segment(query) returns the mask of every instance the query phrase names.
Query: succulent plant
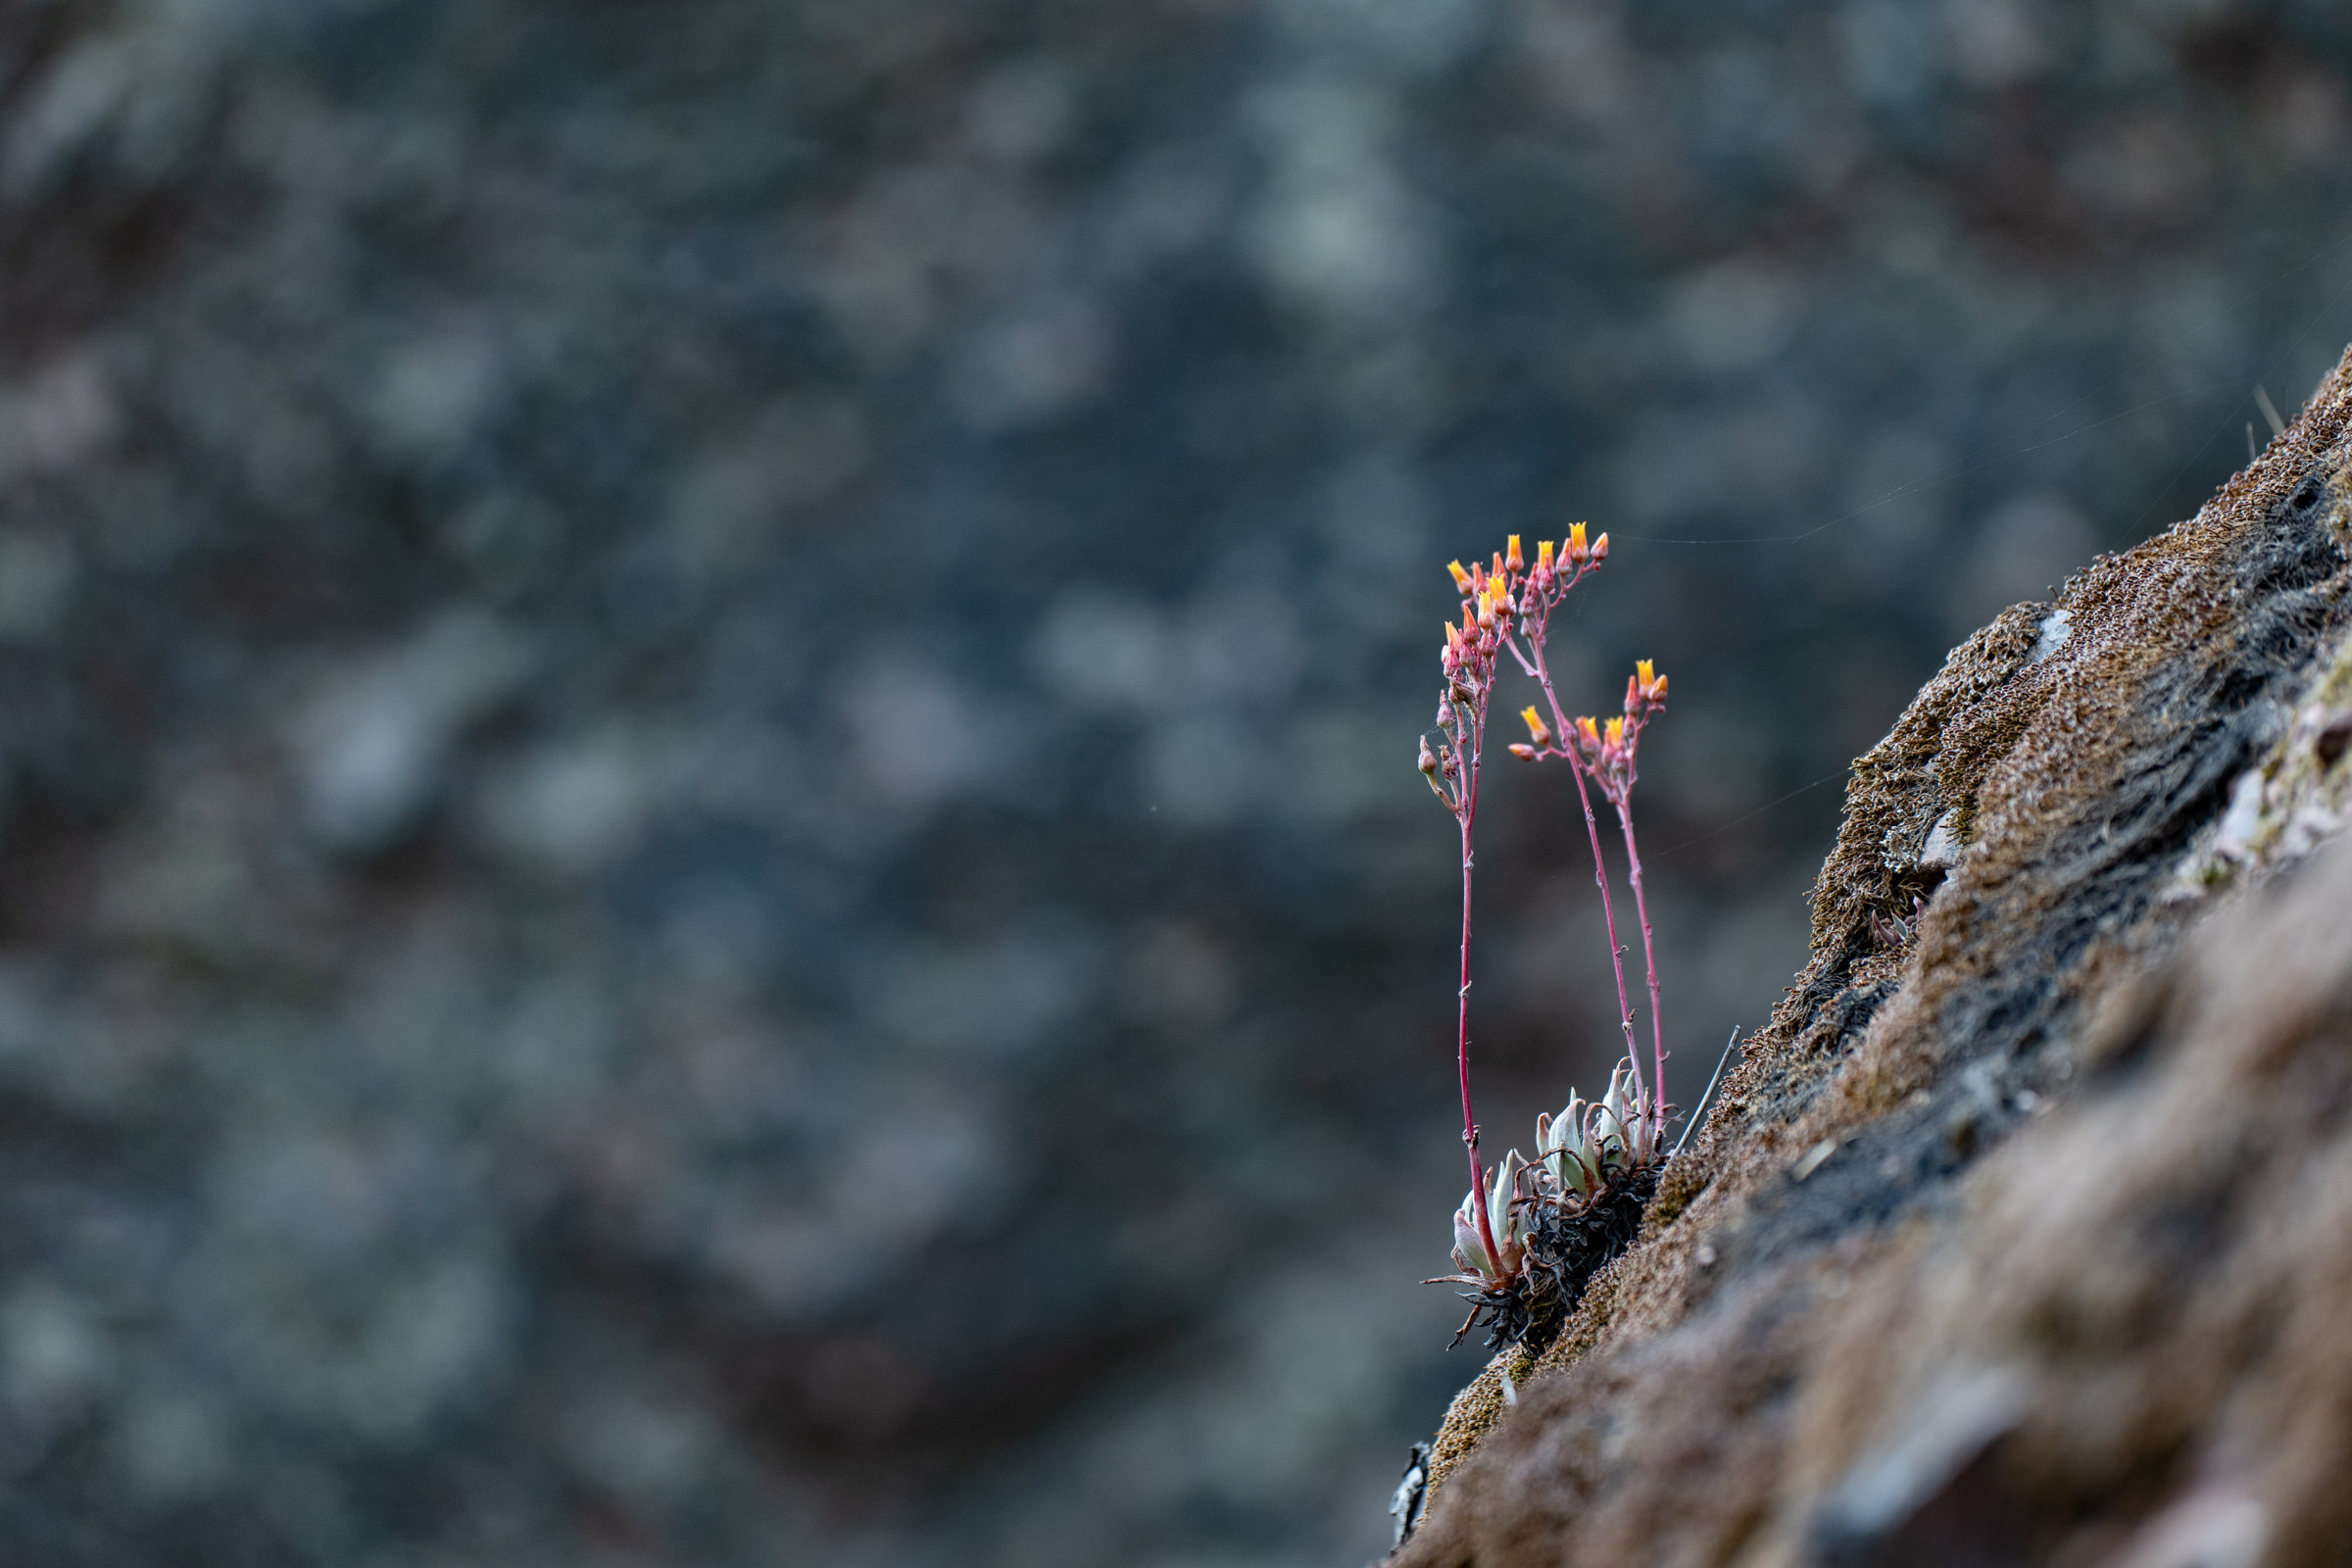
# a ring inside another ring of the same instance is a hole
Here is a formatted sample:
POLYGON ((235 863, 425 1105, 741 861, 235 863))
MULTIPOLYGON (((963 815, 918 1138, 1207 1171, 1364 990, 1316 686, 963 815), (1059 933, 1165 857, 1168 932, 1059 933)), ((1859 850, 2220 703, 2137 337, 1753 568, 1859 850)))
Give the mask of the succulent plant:
POLYGON ((1637 1169, 1651 1162, 1657 1155, 1659 1118, 1630 1061, 1621 1061, 1613 1072, 1608 1090, 1598 1102, 1589 1102, 1574 1094, 1557 1117, 1540 1113, 1537 1125, 1538 1164, 1560 1194, 1588 1200, 1618 1172, 1637 1169))
POLYGON ((1458 825, 1461 876, 1461 935, 1458 965, 1456 1063, 1470 1189, 1454 1216, 1453 1282, 1476 1287, 1460 1337, 1484 1318, 1497 1345, 1549 1335, 1593 1269, 1626 1245, 1656 1182, 1666 1117, 1660 986, 1631 807, 1642 729, 1664 708, 1669 682, 1644 659, 1628 681, 1622 717, 1570 721, 1561 707, 1547 661, 1546 643, 1552 612, 1608 555, 1608 535, 1591 540, 1580 521, 1562 544, 1540 540, 1531 564, 1517 534, 1486 564, 1448 564, 1462 617, 1445 624, 1437 744, 1420 737, 1415 765, 1458 825), (1507 748, 1517 758, 1566 761, 1583 810, 1607 935, 1626 1054, 1597 1103, 1573 1097, 1558 1118, 1538 1118, 1538 1163, 1532 1166, 1514 1150, 1490 1172, 1483 1165, 1471 1095, 1469 1052, 1473 839, 1490 706, 1504 651, 1542 690, 1550 719, 1531 704, 1521 713, 1531 739, 1507 748), (1652 1074, 1645 1080, 1634 1043, 1635 1018, 1592 790, 1595 786, 1618 814, 1648 975, 1652 1074))
POLYGON ((1454 1244, 1451 1254, 1459 1273, 1446 1279, 1492 1290, 1505 1289, 1518 1279, 1525 1262, 1529 1223, 1520 1188, 1528 1163, 1515 1148, 1503 1156, 1492 1173, 1484 1197, 1487 1221, 1495 1244, 1490 1251, 1479 1224, 1481 1194, 1475 1190, 1466 1195, 1453 1219, 1454 1244))

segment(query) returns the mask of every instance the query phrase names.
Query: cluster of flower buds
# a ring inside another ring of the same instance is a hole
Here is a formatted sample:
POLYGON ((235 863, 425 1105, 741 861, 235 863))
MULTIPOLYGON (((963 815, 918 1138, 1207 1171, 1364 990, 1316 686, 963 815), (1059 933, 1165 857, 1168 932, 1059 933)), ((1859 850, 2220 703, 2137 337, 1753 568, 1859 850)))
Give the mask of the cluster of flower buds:
MULTIPOLYGON (((1628 683, 1623 715, 1601 722, 1590 716, 1576 719, 1573 741, 1587 768, 1608 799, 1623 808, 1637 778, 1638 750, 1641 732, 1649 719, 1664 709, 1669 679, 1654 672, 1652 661, 1642 660, 1628 683)), ((1550 742, 1550 734, 1531 710, 1524 715, 1536 737, 1536 747, 1525 751, 1514 745, 1513 754, 1532 755, 1550 742)))
MULTIPOLYGON (((1449 563, 1447 568, 1461 598, 1462 623, 1446 625, 1442 663, 1447 685, 1436 720, 1448 741, 1433 750, 1424 738, 1417 764, 1441 800, 1458 814, 1462 808, 1461 766, 1464 719, 1482 724, 1500 651, 1509 646, 1530 670, 1527 657, 1510 641, 1515 617, 1518 631, 1541 647, 1550 612, 1580 580, 1608 557, 1608 534, 1589 540, 1587 524, 1578 522, 1563 542, 1540 541, 1533 565, 1525 559, 1520 535, 1509 535, 1506 550, 1494 553, 1489 565, 1449 563)), ((1512 754, 1530 759, 1552 738, 1531 708, 1526 717, 1538 736, 1537 747, 1511 746, 1512 754)))
POLYGON ((1668 687, 1668 678, 1656 673, 1650 660, 1638 661, 1636 673, 1630 677, 1623 709, 1628 717, 1644 721, 1652 713, 1663 710, 1668 687))
POLYGON ((1662 1121, 1629 1059, 1618 1063, 1602 1101, 1593 1104, 1574 1095, 1557 1118, 1540 1113, 1537 1125, 1538 1168, 1561 1194, 1588 1200, 1606 1185, 1615 1172, 1637 1170, 1656 1157, 1662 1121))
POLYGON ((1562 541, 1556 553, 1552 541, 1540 541, 1536 564, 1529 573, 1523 612, 1530 617, 1548 612, 1584 575, 1600 564, 1608 556, 1609 542, 1605 531, 1595 539, 1588 540, 1588 524, 1579 521, 1571 526, 1567 540, 1562 541))
POLYGON ((1568 538, 1556 545, 1550 540, 1540 541, 1532 566, 1523 559, 1519 535, 1510 536, 1507 551, 1496 556, 1492 570, 1478 567, 1463 568, 1457 561, 1448 566, 1468 606, 1474 593, 1494 579, 1503 579, 1514 595, 1501 618, 1507 626, 1509 611, 1515 608, 1521 635, 1542 641, 1550 612, 1582 578, 1604 562, 1610 549, 1606 532, 1589 541, 1587 523, 1572 524, 1568 538))
POLYGON ((1439 798, 1459 818, 1472 808, 1469 771, 1477 760, 1498 657, 1516 608, 1512 590, 1524 566, 1517 536, 1511 536, 1509 554, 1495 553, 1492 569, 1451 563, 1448 569, 1461 596, 1462 623, 1446 622, 1442 663, 1446 684, 1435 720, 1446 738, 1435 750, 1423 736, 1417 765, 1439 798))
POLYGON ((1461 599, 1462 624, 1446 623, 1442 665, 1449 682, 1479 687, 1492 675, 1493 665, 1517 606, 1512 592, 1524 568, 1518 535, 1510 536, 1508 553, 1495 553, 1492 569, 1484 566, 1463 567, 1458 559, 1447 565, 1461 599))
POLYGON ((1514 1149, 1494 1166, 1487 1193, 1469 1192, 1453 1218, 1452 1258, 1460 1272, 1449 1280, 1490 1289, 1503 1288, 1517 1279, 1525 1263, 1530 1224, 1520 1190, 1528 1165, 1522 1155, 1514 1149), (1490 1252, 1479 1226, 1479 1206, 1483 1197, 1495 1250, 1490 1252))

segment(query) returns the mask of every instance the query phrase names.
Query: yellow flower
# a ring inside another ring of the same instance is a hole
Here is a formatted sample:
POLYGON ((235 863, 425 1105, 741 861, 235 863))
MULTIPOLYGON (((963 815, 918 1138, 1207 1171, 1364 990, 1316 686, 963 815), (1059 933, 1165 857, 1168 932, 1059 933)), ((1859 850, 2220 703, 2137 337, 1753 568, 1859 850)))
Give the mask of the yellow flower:
POLYGON ((1655 679, 1653 662, 1648 660, 1638 661, 1637 673, 1639 682, 1645 690, 1653 684, 1655 679))
POLYGON ((1521 550, 1521 536, 1514 534, 1509 536, 1505 560, 1507 566, 1514 571, 1524 568, 1524 561, 1521 550))
POLYGON ((1523 710, 1522 716, 1536 745, 1541 746, 1548 744, 1551 738, 1550 733, 1539 714, 1537 709, 1531 705, 1523 710))
POLYGON ((1623 749, 1625 735, 1625 720, 1621 717, 1612 717, 1606 722, 1607 744, 1610 749, 1623 749))
POLYGON ((1554 554, 1554 543, 1549 540, 1544 540, 1539 543, 1538 566, 1540 570, 1549 568, 1552 564, 1554 554))
POLYGON ((1571 526, 1567 543, 1567 554, 1571 560, 1581 559, 1588 552, 1587 523, 1577 522, 1571 526))
POLYGON ((1471 591, 1472 579, 1469 573, 1456 559, 1448 564, 1448 570, 1458 591, 1467 594, 1471 591))

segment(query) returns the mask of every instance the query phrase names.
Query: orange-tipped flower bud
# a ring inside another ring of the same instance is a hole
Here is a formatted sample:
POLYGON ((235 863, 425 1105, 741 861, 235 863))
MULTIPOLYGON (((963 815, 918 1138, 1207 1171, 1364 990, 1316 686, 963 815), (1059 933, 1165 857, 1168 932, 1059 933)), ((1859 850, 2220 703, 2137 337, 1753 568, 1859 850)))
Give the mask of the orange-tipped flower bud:
POLYGON ((1548 744, 1551 739, 1551 734, 1534 707, 1530 706, 1523 710, 1522 716, 1536 745, 1541 746, 1548 744))
POLYGON ((1458 591, 1466 596, 1472 591, 1473 581, 1470 574, 1458 561, 1449 562, 1447 568, 1458 591))
POLYGON ((1586 742, 1594 747, 1599 747, 1600 737, 1595 719, 1590 716, 1584 716, 1574 720, 1579 732, 1586 742))
POLYGON ((1612 717, 1606 723, 1607 738, 1606 743, 1610 749, 1622 749, 1625 741, 1625 720, 1620 717, 1612 717))
POLYGON ((1504 560, 1509 569, 1516 571, 1524 569, 1524 560, 1521 549, 1521 536, 1514 534, 1509 536, 1504 560))
POLYGON ((1651 691, 1651 701, 1661 704, 1666 700, 1668 689, 1668 677, 1660 674, 1654 681, 1651 691))
POLYGON ((1522 760, 1535 760, 1537 753, 1536 748, 1524 743, 1511 743, 1507 749, 1511 755, 1522 760))
POLYGON ((1592 550, 1592 560, 1596 563, 1605 559, 1608 553, 1609 539, 1607 533, 1603 531, 1593 543, 1592 550))

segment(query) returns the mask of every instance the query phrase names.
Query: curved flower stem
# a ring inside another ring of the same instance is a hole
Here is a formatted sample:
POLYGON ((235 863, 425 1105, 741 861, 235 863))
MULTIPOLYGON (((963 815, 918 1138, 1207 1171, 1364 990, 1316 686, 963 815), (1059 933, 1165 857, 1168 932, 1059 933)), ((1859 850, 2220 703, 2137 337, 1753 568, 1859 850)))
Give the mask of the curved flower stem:
POLYGON ((1630 812, 1630 798, 1613 801, 1619 815, 1629 858, 1630 876, 1643 941, 1648 991, 1651 1006, 1656 1092, 1653 1098, 1653 1115, 1661 1137, 1664 1129, 1664 1063, 1667 1055, 1663 1043, 1659 1002, 1660 990, 1649 918, 1646 912, 1642 873, 1630 812))
POLYGON ((1500 1265, 1501 1255, 1493 1232, 1484 1173, 1478 1154, 1479 1132, 1473 1114, 1467 1060, 1468 1036, 1467 1019, 1473 874, 1472 827, 1477 804, 1480 757, 1483 750, 1483 698, 1480 712, 1473 719, 1468 757, 1463 759, 1462 808, 1458 815, 1461 839, 1462 899, 1457 1045, 1457 1067, 1463 1117, 1463 1133, 1472 1180, 1471 1190, 1481 1241, 1491 1262, 1500 1265))
MULTIPOLYGON (((1561 751, 1572 770, 1586 823, 1606 925, 1612 965, 1620 1004, 1619 1014, 1629 1063, 1633 1064, 1637 1088, 1641 1087, 1642 1073, 1634 1048, 1632 1016, 1623 964, 1623 949, 1618 939, 1602 849, 1585 768, 1569 739, 1574 732, 1559 704, 1545 659, 1544 643, 1540 637, 1530 637, 1532 668, 1550 709, 1561 751)), ((1639 902, 1640 888, 1638 872, 1635 885, 1639 902)), ((1655 1007, 1655 986, 1653 970, 1653 1018, 1655 1007)))

